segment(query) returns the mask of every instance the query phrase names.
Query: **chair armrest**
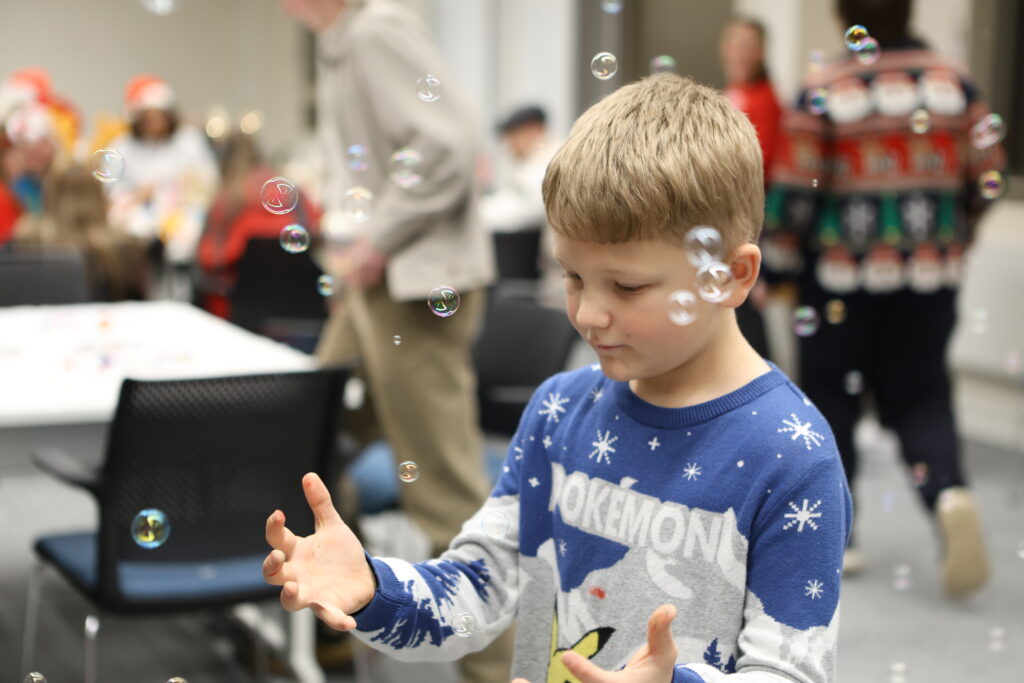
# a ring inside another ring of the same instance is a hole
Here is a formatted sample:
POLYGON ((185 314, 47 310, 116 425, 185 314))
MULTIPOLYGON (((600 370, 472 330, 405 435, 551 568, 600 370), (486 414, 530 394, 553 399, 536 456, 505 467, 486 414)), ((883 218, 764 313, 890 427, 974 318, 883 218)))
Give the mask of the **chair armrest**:
POLYGON ((95 495, 99 493, 101 481, 99 469, 84 464, 63 450, 56 448, 40 448, 32 452, 32 461, 38 468, 68 483, 85 488, 95 495))

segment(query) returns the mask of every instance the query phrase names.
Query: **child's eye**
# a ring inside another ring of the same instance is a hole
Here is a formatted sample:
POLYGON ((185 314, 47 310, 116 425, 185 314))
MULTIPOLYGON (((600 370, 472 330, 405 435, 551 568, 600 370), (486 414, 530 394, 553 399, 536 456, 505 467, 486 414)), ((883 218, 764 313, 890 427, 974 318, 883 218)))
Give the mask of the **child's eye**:
POLYGON ((637 293, 643 290, 648 285, 629 285, 621 283, 616 283, 616 287, 621 291, 625 293, 637 293))
POLYGON ((565 279, 579 281, 581 280, 581 277, 576 273, 563 272, 562 277, 565 279))

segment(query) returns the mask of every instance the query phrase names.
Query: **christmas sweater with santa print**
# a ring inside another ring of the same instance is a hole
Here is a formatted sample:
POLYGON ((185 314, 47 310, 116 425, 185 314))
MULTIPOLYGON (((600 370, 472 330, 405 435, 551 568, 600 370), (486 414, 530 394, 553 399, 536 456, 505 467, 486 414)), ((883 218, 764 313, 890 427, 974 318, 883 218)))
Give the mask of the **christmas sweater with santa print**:
POLYGON ((379 588, 372 602, 358 614, 356 635, 365 643, 401 660, 453 660, 482 648, 517 619, 513 675, 536 681, 574 681, 560 658, 566 650, 576 651, 607 671, 623 667, 646 642, 646 619, 660 604, 673 603, 679 611, 671 626, 678 653, 674 682, 828 683, 835 680, 835 656, 842 557, 851 522, 851 500, 834 439, 821 413, 776 366, 739 389, 702 404, 681 408, 660 408, 638 398, 626 383, 611 381, 594 365, 548 379, 534 394, 524 413, 495 489, 439 559, 416 563, 371 557, 379 588))
POLYGON ((963 68, 916 41, 882 50, 874 64, 863 63, 853 54, 808 75, 795 108, 785 114, 772 172, 763 238, 764 270, 769 277, 794 276, 808 267, 825 289, 843 294, 861 289, 869 293, 883 293, 908 288, 923 294, 958 285, 962 252, 970 242, 976 220, 999 193, 999 179, 988 172, 1002 170, 1006 157, 988 125, 990 111, 963 68))

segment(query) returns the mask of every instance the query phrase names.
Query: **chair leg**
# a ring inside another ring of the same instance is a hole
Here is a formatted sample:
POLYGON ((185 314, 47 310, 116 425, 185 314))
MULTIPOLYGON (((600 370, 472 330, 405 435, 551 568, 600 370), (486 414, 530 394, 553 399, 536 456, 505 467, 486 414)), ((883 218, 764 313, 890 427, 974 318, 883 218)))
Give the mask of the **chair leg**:
POLYGON ((100 619, 95 615, 91 614, 86 617, 84 624, 84 634, 85 638, 84 647, 84 683, 97 683, 97 638, 100 625, 100 619))
POLYGON ((309 608, 289 613, 289 634, 288 657, 291 667, 300 683, 324 683, 326 678, 324 673, 316 659, 316 617, 309 608))
POLYGON ((20 672, 24 674, 31 670, 33 666, 35 639, 37 631, 41 584, 41 575, 44 565, 36 559, 30 571, 26 602, 26 608, 23 629, 23 646, 20 672))

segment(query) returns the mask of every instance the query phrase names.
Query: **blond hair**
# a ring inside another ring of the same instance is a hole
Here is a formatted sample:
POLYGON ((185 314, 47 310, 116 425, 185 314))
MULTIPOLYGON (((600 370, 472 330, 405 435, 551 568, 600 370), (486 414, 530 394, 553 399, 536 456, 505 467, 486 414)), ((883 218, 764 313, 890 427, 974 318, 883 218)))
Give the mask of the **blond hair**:
POLYGON ((659 239, 680 243, 688 230, 697 225, 711 225, 720 232, 728 254, 741 244, 757 241, 763 221, 764 193, 762 159, 757 134, 747 118, 716 91, 675 75, 659 74, 622 87, 588 109, 575 123, 568 138, 549 164, 543 184, 543 194, 549 222, 557 233, 576 240, 611 243, 643 239, 659 239))

